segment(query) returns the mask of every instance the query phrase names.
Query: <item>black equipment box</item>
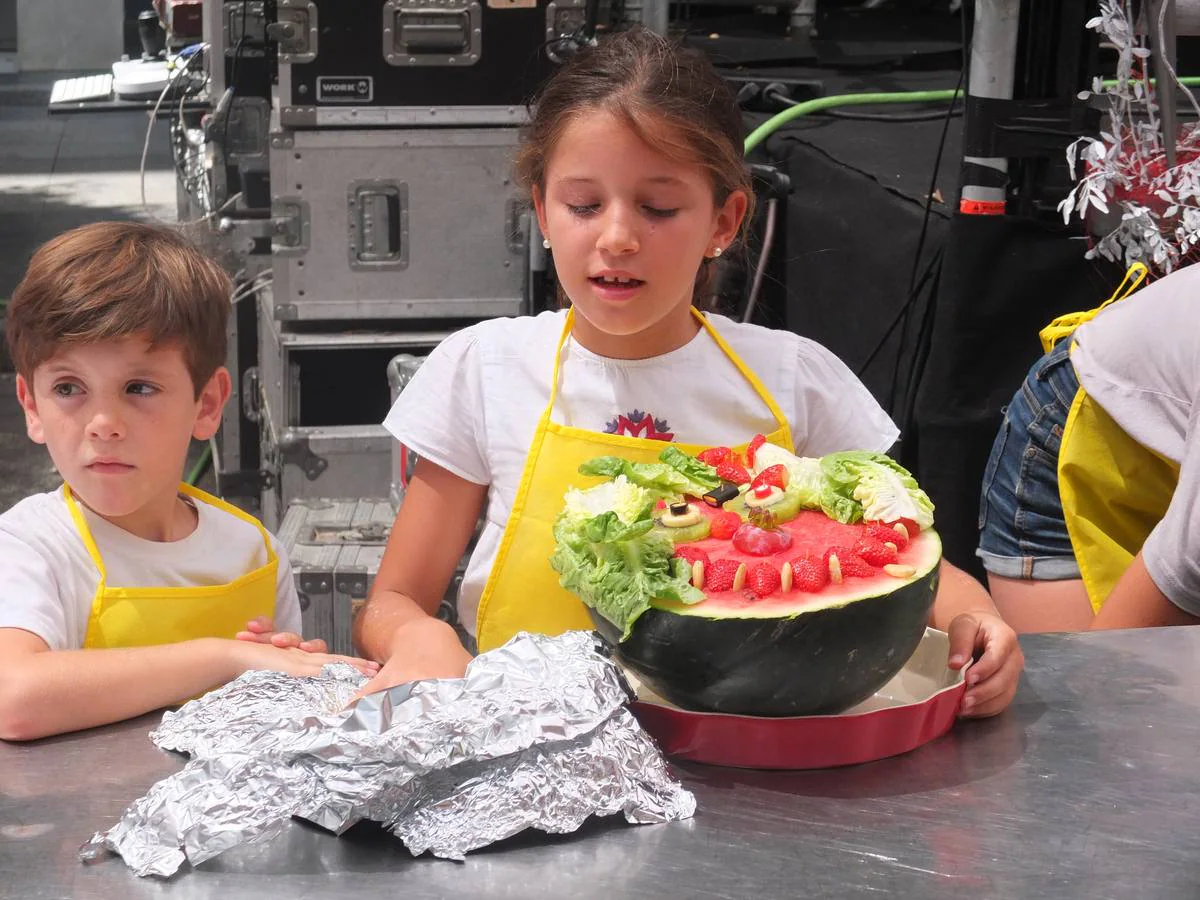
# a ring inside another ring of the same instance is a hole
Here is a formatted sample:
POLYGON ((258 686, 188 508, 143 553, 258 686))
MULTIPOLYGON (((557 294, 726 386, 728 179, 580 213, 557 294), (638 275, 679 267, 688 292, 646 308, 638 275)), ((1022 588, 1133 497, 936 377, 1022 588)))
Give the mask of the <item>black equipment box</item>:
POLYGON ((286 128, 406 127, 430 125, 498 125, 524 122, 526 101, 555 68, 553 47, 562 36, 576 34, 585 24, 586 0, 323 0, 277 0, 271 34, 278 36, 280 123, 286 128))

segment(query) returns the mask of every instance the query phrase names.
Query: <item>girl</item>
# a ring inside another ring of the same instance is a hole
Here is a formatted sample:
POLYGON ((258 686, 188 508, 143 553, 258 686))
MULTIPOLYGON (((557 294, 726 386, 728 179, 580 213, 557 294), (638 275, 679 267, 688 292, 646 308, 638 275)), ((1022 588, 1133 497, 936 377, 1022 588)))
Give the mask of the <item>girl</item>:
MULTIPOLYGON (((829 351, 801 337, 698 313, 693 304, 704 297, 714 260, 736 243, 753 196, 742 158, 742 118, 725 84, 701 53, 680 50, 652 32, 636 29, 607 38, 570 60, 544 88, 516 166, 518 178, 529 191, 569 309, 530 317, 487 321, 460 331, 439 345, 398 399, 384 424, 420 457, 367 606, 356 622, 356 643, 385 666, 368 691, 419 678, 460 676, 469 660, 450 627, 432 616, 485 507, 487 519, 466 571, 459 602, 460 614, 486 650, 521 630, 551 632, 592 627, 582 605, 565 594, 549 564, 551 523, 581 460, 608 453, 657 455, 664 441, 733 446, 758 433, 811 457, 846 449, 887 450, 898 436, 894 425, 860 382, 829 351)), ((1014 634, 1000 619, 981 585, 947 564, 932 620, 952 635, 951 665, 958 668, 976 655, 963 708, 971 715, 993 715, 1011 701, 1023 663, 1014 634)))
MULTIPOLYGON (((1099 309, 1065 317, 1042 332, 1045 345, 1061 338, 1033 367, 1008 407, 985 471, 981 495, 979 549, 996 602, 1014 628, 1024 632, 1190 625, 1200 622, 1200 340, 1195 297, 1200 287, 1200 267, 1194 265, 1178 270, 1118 304, 1125 285, 1099 309)), ((1146 269, 1137 265, 1130 273, 1135 288, 1146 269)))

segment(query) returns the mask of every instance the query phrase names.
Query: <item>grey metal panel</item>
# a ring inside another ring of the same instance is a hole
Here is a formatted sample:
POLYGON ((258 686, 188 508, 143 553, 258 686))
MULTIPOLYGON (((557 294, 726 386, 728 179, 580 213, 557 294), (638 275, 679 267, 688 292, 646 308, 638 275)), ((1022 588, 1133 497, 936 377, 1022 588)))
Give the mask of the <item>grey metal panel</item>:
POLYGON ((330 646, 334 653, 353 654, 352 627, 354 618, 365 603, 375 579, 385 548, 384 544, 353 544, 343 546, 338 559, 334 582, 333 622, 332 626, 333 642, 330 646))
POLYGON ((350 637, 352 618, 371 584, 388 537, 394 516, 389 502, 383 499, 333 498, 311 498, 292 501, 279 529, 280 540, 291 561, 301 602, 305 636, 325 639, 333 653, 353 653, 350 637))
MULTIPOLYGON (((428 352, 450 333, 442 330, 386 331, 294 332, 268 314, 260 315, 258 381, 262 459, 263 468, 275 477, 262 493, 261 516, 268 527, 274 527, 292 502, 298 498, 386 496, 393 481, 393 441, 381 424, 358 424, 311 426, 300 417, 300 359, 307 358, 305 365, 319 365, 319 351, 331 350, 396 348, 421 353, 428 352)), ((272 290, 265 289, 263 310, 270 311, 272 290)))
POLYGON ((274 446, 267 445, 266 453, 278 475, 276 483, 263 497, 263 515, 267 516, 268 507, 274 504, 280 513, 297 499, 331 496, 366 497, 387 494, 391 480, 391 439, 382 426, 355 425, 288 429, 274 446))
POLYGON ((271 141, 273 211, 278 215, 301 211, 300 247, 276 242, 271 315, 280 320, 383 318, 477 318, 520 314, 526 307, 529 215, 509 177, 517 142, 516 128, 427 129, 274 132, 271 141), (405 218, 405 264, 376 267, 350 264, 351 247, 360 244, 364 226, 391 235, 387 222, 361 221, 351 201, 356 183, 395 185, 404 205, 383 207, 405 218))

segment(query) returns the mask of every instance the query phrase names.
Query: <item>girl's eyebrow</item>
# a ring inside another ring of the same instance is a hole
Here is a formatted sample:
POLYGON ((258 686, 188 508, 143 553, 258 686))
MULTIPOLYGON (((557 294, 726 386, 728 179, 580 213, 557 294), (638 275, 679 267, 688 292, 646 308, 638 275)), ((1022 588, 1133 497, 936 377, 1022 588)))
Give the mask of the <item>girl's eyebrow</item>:
MULTIPOLYGON (((673 176, 664 174, 644 178, 643 181, 654 184, 658 184, 677 185, 682 186, 686 184, 683 180, 673 176)), ((593 184, 598 183, 596 179, 585 176, 569 176, 558 179, 559 183, 564 184, 593 184)))

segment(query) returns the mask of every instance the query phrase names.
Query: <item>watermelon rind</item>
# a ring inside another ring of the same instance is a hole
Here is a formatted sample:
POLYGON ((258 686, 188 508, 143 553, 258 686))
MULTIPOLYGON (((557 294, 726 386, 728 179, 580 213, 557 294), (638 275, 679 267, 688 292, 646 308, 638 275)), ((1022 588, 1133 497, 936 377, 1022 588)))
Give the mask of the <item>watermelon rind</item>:
POLYGON ((690 606, 657 602, 639 617, 625 641, 614 625, 592 611, 593 624, 615 649, 620 659, 659 695, 683 709, 755 716, 800 716, 838 713, 870 697, 900 670, 922 639, 936 592, 942 544, 935 531, 926 530, 909 545, 904 561, 917 569, 911 577, 891 581, 850 579, 815 596, 797 593, 794 607, 773 599, 731 607, 709 600, 690 606))

